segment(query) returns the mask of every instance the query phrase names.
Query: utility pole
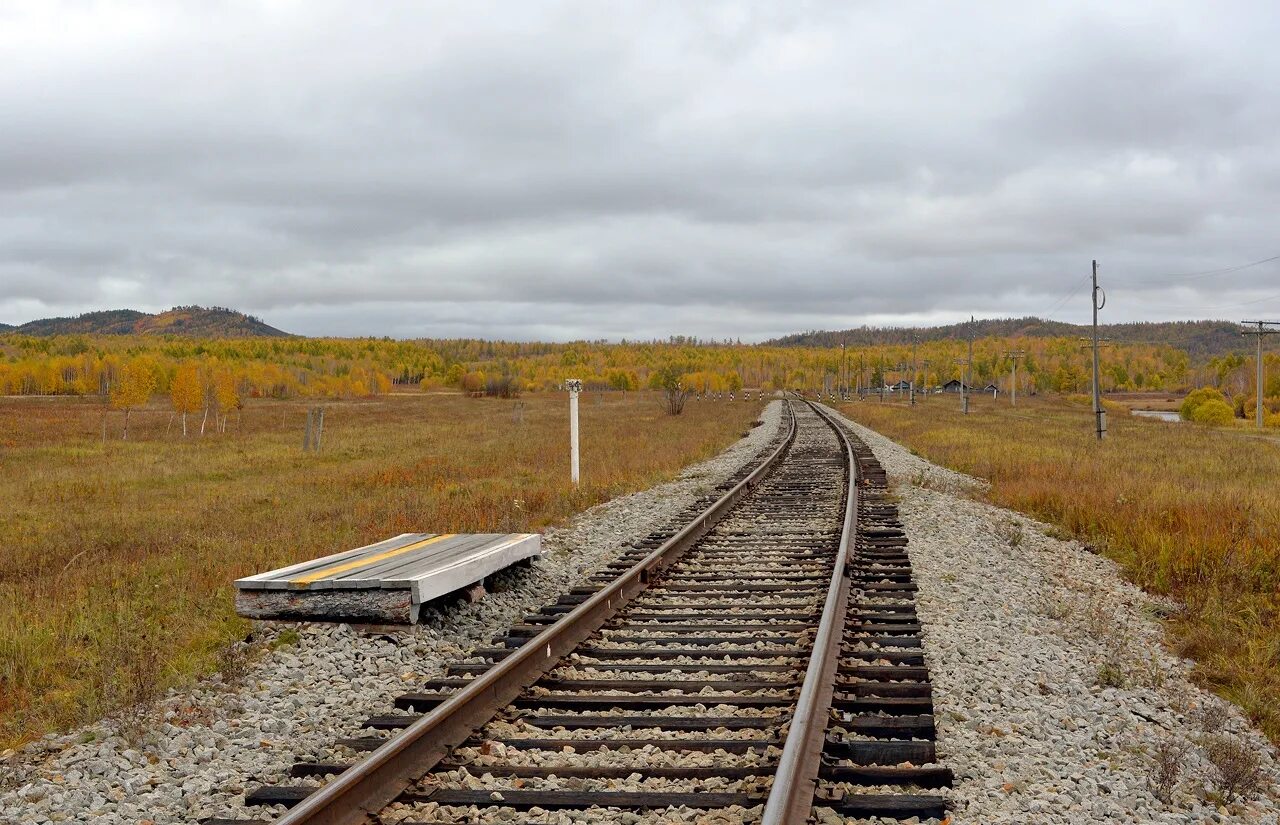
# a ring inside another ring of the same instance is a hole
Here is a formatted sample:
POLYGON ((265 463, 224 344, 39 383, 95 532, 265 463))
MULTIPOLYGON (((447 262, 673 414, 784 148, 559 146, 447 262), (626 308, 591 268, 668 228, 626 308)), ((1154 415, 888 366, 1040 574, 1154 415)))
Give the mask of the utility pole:
POLYGON ((864 359, 864 354, 860 352, 859 357, 859 370, 857 391, 860 401, 862 397, 863 387, 863 379, 865 370, 864 359))
MULTIPOLYGON (((976 323, 974 318, 971 314, 971 322, 969 338, 968 356, 966 364, 968 377, 969 393, 971 395, 973 368, 973 352, 974 340, 976 333, 976 323)), ((967 414, 968 408, 968 393, 966 399, 965 409, 967 414)))
POLYGON ((1096 429, 1096 436, 1099 441, 1105 439, 1106 429, 1106 417, 1101 402, 1099 353, 1098 313, 1105 305, 1106 297, 1105 292, 1098 286, 1097 277, 1098 266, 1095 258, 1092 263, 1092 283, 1091 302, 1092 306, 1093 376, 1093 405, 1096 429))
POLYGON ((921 363, 923 367, 923 375, 925 387, 925 393, 926 399, 930 391, 929 388, 929 376, 928 369, 932 362, 928 359, 924 359, 921 363))
POLYGON ((1247 320, 1241 323, 1247 325, 1256 325, 1255 329, 1242 331, 1242 335, 1255 335, 1257 340, 1256 363, 1256 428, 1263 429, 1264 388, 1263 341, 1265 335, 1280 333, 1280 329, 1272 329, 1267 327, 1280 327, 1280 322, 1274 321, 1247 320))
POLYGON ((968 346, 968 357, 962 362, 966 368, 961 380, 962 411, 966 416, 969 412, 969 388, 972 376, 973 347, 975 324, 975 318, 971 315, 968 346))
POLYGON ((915 395, 917 379, 917 345, 918 341, 917 337, 913 333, 912 338, 912 374, 909 391, 910 391, 910 405, 915 406, 915 395))
POLYGON ((1016 406, 1016 394, 1017 382, 1016 378, 1017 370, 1017 361, 1025 356, 1024 350, 1017 350, 1015 351, 1006 351, 1005 356, 1011 359, 1012 363, 1011 370, 1011 385, 1010 389, 1011 399, 1011 406, 1016 406))
POLYGON ((848 380, 847 358, 846 349, 846 345, 843 341, 841 344, 841 358, 843 378, 842 387, 839 393, 841 400, 847 400, 848 380))

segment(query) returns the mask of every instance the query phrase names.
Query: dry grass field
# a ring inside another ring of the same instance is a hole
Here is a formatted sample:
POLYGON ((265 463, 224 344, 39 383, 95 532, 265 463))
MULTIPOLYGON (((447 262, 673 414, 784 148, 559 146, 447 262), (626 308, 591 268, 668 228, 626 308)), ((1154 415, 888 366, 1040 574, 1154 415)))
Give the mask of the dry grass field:
POLYGON ((1129 392, 1127 393, 1108 393, 1107 398, 1108 402, 1125 408, 1129 410, 1143 410, 1178 411, 1185 396, 1181 393, 1171 392, 1129 392))
POLYGON ((255 401, 223 433, 186 438, 161 405, 133 413, 128 441, 120 441, 121 413, 111 412, 106 443, 101 440, 101 405, 77 398, 0 398, 0 549, 0 750, 46 731, 74 726, 215 667, 228 641, 245 634, 248 624, 233 615, 230 583, 234 578, 406 532, 537 530, 612 497, 666 480, 685 465, 715 454, 741 435, 760 411, 761 403, 690 403, 682 416, 672 417, 647 393, 584 395, 581 408, 583 486, 575 492, 568 483, 567 400, 562 394, 527 397, 518 423, 512 401, 415 394, 327 404, 323 448, 317 456, 300 450, 307 403, 255 401))
POLYGON ((1120 563, 1131 579, 1148 590, 1172 596, 1187 605, 1185 611, 1169 619, 1172 643, 1180 653, 1196 661, 1201 681, 1242 706, 1275 741, 1280 741, 1280 488, 1280 443, 1241 427, 1221 428, 1139 419, 1114 406, 1109 417, 1109 438, 1100 445, 1093 437, 1089 403, 1036 398, 1011 410, 1006 399, 975 398, 970 416, 961 415, 956 397, 932 396, 912 409, 900 403, 854 402, 842 407, 851 417, 902 443, 929 460, 991 481, 990 500, 1052 523, 1120 563))

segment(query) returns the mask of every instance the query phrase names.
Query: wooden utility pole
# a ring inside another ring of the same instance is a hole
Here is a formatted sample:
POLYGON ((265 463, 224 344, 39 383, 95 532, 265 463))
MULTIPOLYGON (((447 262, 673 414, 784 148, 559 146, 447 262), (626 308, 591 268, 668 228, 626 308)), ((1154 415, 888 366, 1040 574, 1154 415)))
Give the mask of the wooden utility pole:
POLYGON ((1106 422, 1105 411, 1101 405, 1099 350, 1098 313, 1105 305, 1106 297, 1105 292, 1098 286, 1097 277, 1097 262, 1095 258, 1092 263, 1092 283, 1091 302, 1092 306, 1093 376, 1092 389, 1096 436, 1099 441, 1104 440, 1106 433, 1106 422))
POLYGON ((1010 390, 1011 406, 1016 406, 1017 370, 1017 361, 1025 356, 1025 352, 1020 349, 1015 351, 1006 351, 1005 356, 1011 359, 1012 363, 1011 368, 1011 385, 1010 390))
POLYGON ((913 333, 912 338, 912 375, 910 385, 910 405, 915 406, 915 393, 918 376, 917 371, 917 350, 918 338, 913 333))
POLYGON ((1261 430, 1264 425, 1264 396, 1265 382, 1263 358, 1263 341, 1265 335, 1280 333, 1280 329, 1273 329, 1268 327, 1280 327, 1280 322, 1274 321, 1248 320, 1241 323, 1245 325, 1255 325, 1255 329, 1246 329, 1240 334, 1256 336, 1257 341, 1256 358, 1256 427, 1261 430))
POLYGON ((846 348, 846 344, 842 341, 841 346, 841 359, 843 379, 842 384, 842 388, 839 393, 842 400, 846 400, 848 393, 848 369, 846 348))
POLYGON ((973 348, 975 325, 975 317, 971 315, 968 344, 968 358, 959 363, 963 363, 966 369, 962 374, 961 383, 962 413, 966 415, 969 413, 969 389, 971 382, 972 374, 973 348))

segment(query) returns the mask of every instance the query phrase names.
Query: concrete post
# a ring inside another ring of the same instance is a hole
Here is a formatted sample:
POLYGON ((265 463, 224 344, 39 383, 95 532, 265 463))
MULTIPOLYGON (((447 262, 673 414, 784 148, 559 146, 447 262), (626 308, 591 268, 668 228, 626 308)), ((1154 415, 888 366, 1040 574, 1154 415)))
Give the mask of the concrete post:
POLYGON ((578 397, 583 383, 577 379, 568 379, 566 383, 570 400, 570 418, 571 480, 574 486, 578 486, 580 478, 579 453, 578 397))

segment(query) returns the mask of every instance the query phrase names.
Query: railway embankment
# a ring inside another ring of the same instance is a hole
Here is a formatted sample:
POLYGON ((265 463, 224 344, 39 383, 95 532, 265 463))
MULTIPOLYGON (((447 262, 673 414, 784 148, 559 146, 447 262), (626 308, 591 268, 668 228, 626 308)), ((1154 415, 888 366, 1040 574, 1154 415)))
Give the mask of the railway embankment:
POLYGON ((951 794, 953 823, 1258 823, 1280 822, 1280 775, 1275 750, 1236 707, 1197 687, 1190 679, 1192 664, 1167 650, 1158 616, 1177 607, 1148 595, 1123 579, 1117 566, 1077 542, 1059 540, 1050 526, 975 499, 982 481, 933 465, 870 429, 850 422, 883 465, 897 494, 919 587, 918 604, 932 671, 939 752, 956 776, 951 794))

